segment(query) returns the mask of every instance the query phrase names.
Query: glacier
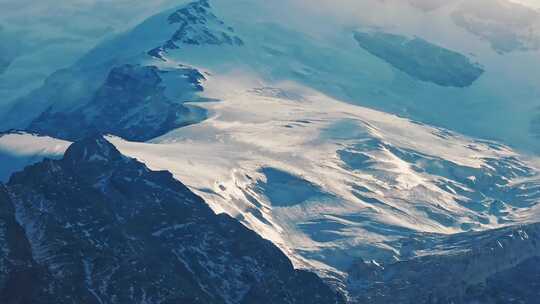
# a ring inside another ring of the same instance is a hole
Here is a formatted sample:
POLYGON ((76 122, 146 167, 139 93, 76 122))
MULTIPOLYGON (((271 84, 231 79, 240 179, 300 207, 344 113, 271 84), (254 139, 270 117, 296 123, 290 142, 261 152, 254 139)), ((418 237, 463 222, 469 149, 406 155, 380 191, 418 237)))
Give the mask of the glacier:
MULTIPOLYGON (((4 115, 0 127, 8 131, 0 137, 1 177, 5 181, 12 173, 45 158, 60 158, 69 144, 97 131, 124 154, 145 163, 151 170, 168 170, 219 214, 226 213, 278 246, 297 267, 314 271, 354 303, 385 303, 391 298, 407 304, 418 287, 433 283, 421 297, 421 303, 449 303, 457 301, 498 301, 499 297, 484 298, 505 280, 513 279, 524 269, 538 267, 537 229, 540 189, 538 149, 540 52, 537 43, 540 31, 538 10, 500 0, 484 13, 485 1, 389 1, 367 0, 359 3, 324 1, 312 6, 304 1, 188 1, 149 18, 133 28, 103 42, 71 66, 51 74, 41 87, 22 97, 4 115), (436 282, 452 266, 466 268, 464 283, 441 279, 440 285, 421 279, 426 276, 436 282), (394 295, 395 290, 405 290, 400 301, 394 295), (316 22, 325 15, 327 23, 316 22), (500 264, 499 272, 490 269, 500 264)), ((502 291, 531 300, 536 296, 513 285, 502 291)), ((177 229, 173 226, 155 232, 157 236, 177 229)), ((533 271, 526 273, 533 285, 535 277, 533 271)))

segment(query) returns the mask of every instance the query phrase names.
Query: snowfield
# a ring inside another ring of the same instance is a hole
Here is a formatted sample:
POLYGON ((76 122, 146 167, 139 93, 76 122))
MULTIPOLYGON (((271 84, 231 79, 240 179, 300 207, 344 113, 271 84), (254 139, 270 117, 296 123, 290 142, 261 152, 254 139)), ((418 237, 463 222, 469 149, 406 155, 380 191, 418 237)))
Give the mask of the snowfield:
POLYGON ((299 257, 307 263, 324 264, 335 270, 342 271, 356 258, 392 260, 400 255, 396 240, 416 232, 455 233, 472 229, 489 229, 519 221, 535 206, 540 193, 536 167, 509 148, 492 142, 477 140, 441 129, 431 127, 392 115, 344 103, 294 84, 269 85, 262 82, 252 87, 252 77, 247 82, 229 80, 242 78, 229 76, 212 78, 206 85, 206 97, 218 98, 222 101, 200 104, 208 110, 210 118, 199 124, 175 130, 148 143, 127 142, 117 137, 108 137, 123 153, 137 158, 155 169, 169 170, 205 199, 216 212, 225 212, 237 218, 290 253, 292 258, 299 257), (277 195, 273 189, 281 189, 277 195))
MULTIPOLYGON (((344 103, 294 83, 268 84, 249 75, 214 75, 205 84, 204 98, 221 100, 195 103, 208 111, 209 118, 201 123, 181 128, 146 143, 131 142, 112 136, 107 137, 122 153, 136 158, 155 170, 168 170, 205 200, 218 213, 228 213, 282 248, 298 266, 316 269, 323 275, 343 277, 349 266, 358 258, 388 262, 399 259, 402 240, 423 232, 450 234, 472 230, 484 230, 538 219, 535 214, 540 187, 534 160, 523 156, 505 146, 492 142, 475 139, 377 111, 344 103)), ((67 146, 61 141, 56 142, 27 134, 10 134, 0 138, 2 150, 11 150, 24 140, 26 149, 34 147, 37 154, 67 146)))

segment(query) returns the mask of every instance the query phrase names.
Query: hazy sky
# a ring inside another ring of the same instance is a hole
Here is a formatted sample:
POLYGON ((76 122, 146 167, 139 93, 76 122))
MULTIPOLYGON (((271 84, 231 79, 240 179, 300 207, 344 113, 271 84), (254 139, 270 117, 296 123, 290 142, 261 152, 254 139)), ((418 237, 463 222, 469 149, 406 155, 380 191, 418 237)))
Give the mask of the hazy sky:
POLYGON ((531 6, 535 7, 540 8, 540 0, 512 0, 512 1, 520 3, 531 6))
POLYGON ((153 14, 176 5, 182 1, 174 0, 39 0, 0 0, 0 43, 12 53, 16 53, 18 57, 4 74, 0 75, 0 108, 14 98, 40 85, 46 76, 60 68, 67 67, 95 45, 104 39, 135 25, 147 17, 153 14))

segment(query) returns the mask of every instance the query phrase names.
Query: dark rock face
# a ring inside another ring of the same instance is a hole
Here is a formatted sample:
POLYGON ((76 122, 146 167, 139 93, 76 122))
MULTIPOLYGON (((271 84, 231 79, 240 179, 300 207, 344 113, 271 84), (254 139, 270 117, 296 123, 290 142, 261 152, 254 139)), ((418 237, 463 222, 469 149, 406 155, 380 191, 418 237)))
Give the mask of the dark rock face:
POLYGON ((343 303, 342 299, 313 274, 294 269, 291 263, 279 249, 227 215, 217 215, 197 196, 166 172, 153 172, 141 163, 120 154, 115 147, 101 137, 91 137, 71 145, 62 160, 46 160, 13 175, 6 188, 0 188, 0 296, 2 303, 229 303, 343 303))
POLYGON ((241 38, 234 33, 234 29, 227 25, 212 12, 211 7, 208 0, 200 0, 191 3, 171 14, 168 18, 168 23, 179 27, 170 39, 166 41, 163 45, 150 50, 148 54, 154 57, 163 59, 162 54, 168 50, 177 49, 184 45, 219 45, 242 46, 244 43, 241 38))
POLYGON ((104 82, 111 68, 101 66, 96 68, 81 70, 74 68, 59 70, 48 76, 43 85, 43 86, 18 99, 0 121, 0 125, 3 131, 11 129, 26 129, 33 120, 52 107, 57 111, 67 111, 71 110, 76 106, 80 106, 89 103, 92 98, 94 93, 104 82))
POLYGON ((511 227, 491 231, 466 233, 449 236, 439 236, 435 235, 415 237, 404 243, 402 248, 405 259, 396 263, 385 265, 361 261, 352 267, 349 279, 351 292, 359 303, 453 303, 457 304, 462 303, 536 303, 540 294, 540 223, 523 226, 511 227), (415 257, 406 258, 407 255, 415 257))
POLYGON ((25 235, 25 232, 16 220, 15 215, 15 210, 6 188, 0 184, 0 302, 9 304, 22 303, 50 303, 51 299, 47 294, 45 290, 45 284, 50 278, 44 268, 36 264, 33 259, 30 245, 25 235))
MULTIPOLYGON (((29 124, 28 130, 55 137, 74 141, 96 133, 108 133, 120 136, 129 140, 144 141, 161 135, 175 128, 197 122, 197 118, 192 109, 188 108, 180 103, 171 101, 165 94, 165 88, 160 70, 153 66, 123 65, 112 69, 102 86, 94 93, 93 97, 87 104, 70 111, 56 111, 50 108, 29 124)), ((203 91, 200 82, 205 77, 196 70, 189 68, 180 68, 174 72, 184 75, 183 82, 187 82, 186 91, 203 91)))
POLYGON ((474 64, 465 56, 461 54, 435 45, 425 40, 418 38, 410 38, 398 35, 381 32, 355 32, 354 37, 361 47, 373 55, 387 62, 394 67, 414 78, 422 81, 429 82, 442 86, 451 87, 468 87, 482 75, 484 71, 478 64, 474 64))

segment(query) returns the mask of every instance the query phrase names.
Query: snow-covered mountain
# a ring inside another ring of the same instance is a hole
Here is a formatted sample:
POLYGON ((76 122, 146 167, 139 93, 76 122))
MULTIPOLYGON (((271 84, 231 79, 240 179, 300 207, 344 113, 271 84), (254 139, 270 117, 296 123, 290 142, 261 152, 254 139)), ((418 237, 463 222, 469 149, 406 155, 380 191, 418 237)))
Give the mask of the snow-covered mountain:
POLYGON ((174 90, 180 92, 184 96, 188 96, 194 92, 203 91, 200 82, 206 78, 195 69, 190 68, 178 67, 171 71, 158 69, 152 66, 126 65, 112 68, 104 82, 96 91, 88 103, 70 110, 56 111, 51 108, 44 112, 29 125, 28 129, 38 133, 51 135, 55 137, 75 140, 80 139, 95 133, 112 133, 133 140, 147 140, 156 137, 176 128, 197 122, 204 118, 204 111, 196 107, 189 107, 177 102, 170 100, 166 93, 172 89, 167 87, 164 78, 174 82, 174 90), (166 75, 170 73, 174 76, 166 75))
MULTIPOLYGON (((539 187, 537 163, 500 144, 475 139, 387 114, 339 102, 328 97, 295 87, 249 89, 221 78, 206 82, 209 93, 214 90, 223 100, 201 104, 208 110, 209 118, 203 122, 179 129, 146 143, 129 142, 116 137, 109 138, 123 153, 137 158, 157 170, 167 169, 203 198, 218 213, 228 213, 281 247, 298 266, 316 270, 331 281, 345 282, 352 266, 360 260, 390 263, 411 257, 409 251, 403 252, 403 246, 412 238, 422 239, 424 232, 443 235, 476 230, 484 230, 537 220, 539 187)), ((12 151, 16 135, 29 140, 32 134, 10 134, 0 138, 2 151, 12 151)), ((42 151, 51 144, 35 136, 35 151, 42 151)))
POLYGON ((214 214, 201 198, 194 194, 167 171, 152 172, 143 164, 122 155, 116 148, 101 137, 89 137, 70 146, 61 160, 45 160, 13 175, 6 186, 0 186, 0 294, 1 303, 247 303, 343 303, 343 299, 334 292, 312 273, 295 269, 283 253, 276 247, 228 216, 214 214))
MULTIPOLYGON (((455 291, 456 299, 423 293, 424 304, 474 301, 500 285, 486 285, 471 294, 464 289, 514 274, 522 267, 538 267, 539 247, 517 242, 501 243, 505 249, 482 261, 487 251, 507 232, 525 239, 516 226, 540 221, 540 187, 538 151, 538 108, 540 64, 538 11, 507 1, 476 1, 378 0, 309 3, 305 1, 218 1, 198 0, 155 15, 131 30, 99 45, 73 66, 52 74, 42 87, 17 102, 0 123, 5 128, 19 128, 27 132, 10 132, 0 137, 0 156, 11 163, 2 167, 2 178, 47 156, 59 157, 69 142, 100 132, 124 154, 136 158, 154 170, 167 170, 205 200, 216 213, 227 213, 280 247, 296 266, 316 271, 352 301, 382 303, 394 294, 371 281, 387 280, 388 285, 409 292, 426 283, 421 276, 441 276, 440 270, 470 264, 469 273, 479 270, 478 276, 458 287, 450 280, 430 289, 455 291), (503 265, 499 271, 483 271, 497 264, 503 265)), ((505 295, 529 300, 534 296, 514 288, 505 295)), ((523 227, 532 242, 537 242, 536 225, 523 227)))
POLYGON ((472 136, 497 140, 530 151, 537 151, 538 89, 536 80, 540 75, 538 42, 540 38, 539 11, 503 0, 447 1, 435 5, 428 1, 387 1, 369 0, 338 5, 332 1, 320 1, 319 5, 309 5, 301 0, 264 2, 235 0, 188 3, 150 18, 132 30, 101 44, 71 68, 51 76, 42 88, 18 101, 3 121, 3 128, 26 128, 31 121, 52 106, 56 109, 84 104, 105 80, 113 67, 124 64, 148 65, 168 69, 183 64, 216 74, 235 73, 246 75, 254 74, 268 82, 293 81, 345 102, 374 108, 472 136), (396 44, 399 40, 412 41, 406 52, 393 48, 392 52, 376 54, 375 47, 396 44), (421 75, 407 72, 406 65, 422 65, 421 75), (359 42, 357 38, 372 34, 369 44, 359 42), (323 17, 326 21, 323 25, 315 20, 323 17), (435 79, 443 75, 447 71, 446 79, 435 79))

